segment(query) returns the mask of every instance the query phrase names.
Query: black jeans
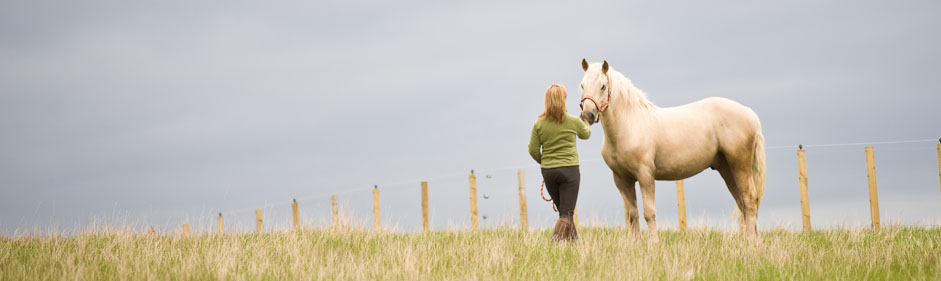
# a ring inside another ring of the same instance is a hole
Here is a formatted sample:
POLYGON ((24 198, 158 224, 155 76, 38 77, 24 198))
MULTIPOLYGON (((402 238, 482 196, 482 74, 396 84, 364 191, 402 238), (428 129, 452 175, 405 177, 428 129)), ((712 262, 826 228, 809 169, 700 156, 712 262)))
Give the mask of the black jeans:
POLYGON ((569 166, 567 167, 561 167, 546 169, 542 169, 542 173, 546 188, 555 204, 558 209, 560 218, 573 216, 574 211, 578 195, 580 179, 580 175, 579 166, 569 166))

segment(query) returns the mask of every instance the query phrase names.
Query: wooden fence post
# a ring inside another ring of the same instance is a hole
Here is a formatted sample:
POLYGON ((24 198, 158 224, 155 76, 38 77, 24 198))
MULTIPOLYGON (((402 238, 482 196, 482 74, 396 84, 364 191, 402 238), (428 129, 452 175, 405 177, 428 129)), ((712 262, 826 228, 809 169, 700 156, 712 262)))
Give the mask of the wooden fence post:
POLYGON ((183 224, 182 228, 184 236, 190 236, 190 228, 188 223, 184 223, 186 224, 183 224))
POLYGON ((876 174, 874 162, 874 155, 872 146, 865 147, 867 164, 867 170, 869 191, 872 226, 873 231, 877 231, 880 229, 879 208, 878 202, 877 187, 876 174))
POLYGON ((800 198, 801 206, 803 230, 807 232, 811 231, 810 215, 809 208, 809 194, 808 189, 806 164, 805 153, 804 149, 800 148, 797 152, 798 161, 799 177, 800 198))
POLYGON ((337 227, 338 223, 339 223, 338 212, 337 200, 337 196, 338 195, 335 194, 331 195, 331 227, 337 227))
POLYGON ((676 181, 677 197, 678 206, 679 222, 680 230, 686 231, 687 227, 687 223, 685 202, 684 185, 683 180, 676 181))
POLYGON ((470 208, 471 216, 472 230, 477 230, 479 226, 478 219, 477 199, 476 194, 477 194, 476 177, 472 169, 469 176, 470 196, 470 208))
POLYGON ((373 196, 373 200, 374 222, 374 230, 378 231, 379 229, 380 231, 380 208, 379 193, 378 186, 374 185, 373 196))
POLYGON ((298 203, 295 198, 292 203, 292 207, 293 225, 295 230, 299 229, 299 208, 298 203))
MULTIPOLYGON (((937 144, 937 148, 938 162, 939 184, 941 184, 941 144, 937 144)), ((941 139, 939 139, 939 142, 941 142, 941 139)))
POLYGON ((429 231, 428 205, 428 181, 421 181, 421 200, 422 198, 421 204, 422 208, 423 228, 424 231, 429 231))
POLYGON ((518 182, 520 206, 521 224, 521 229, 528 229, 528 216, 526 200, 525 187, 525 171, 522 169, 518 169, 518 182))
POLYGON ((220 211, 218 218, 217 217, 218 233, 221 234, 219 235, 224 234, 224 220, 221 212, 220 211))
POLYGON ((259 233, 259 234, 263 232, 263 226, 262 213, 262 209, 256 209, 255 214, 256 212, 256 225, 257 233, 259 233))

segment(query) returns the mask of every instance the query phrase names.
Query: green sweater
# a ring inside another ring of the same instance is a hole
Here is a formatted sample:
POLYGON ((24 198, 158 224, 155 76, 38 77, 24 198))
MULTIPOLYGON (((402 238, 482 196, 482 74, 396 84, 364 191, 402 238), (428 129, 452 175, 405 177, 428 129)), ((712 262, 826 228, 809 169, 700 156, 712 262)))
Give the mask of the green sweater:
POLYGON ((591 133, 588 124, 577 117, 567 113, 562 124, 556 122, 547 120, 543 117, 538 118, 533 126, 529 147, 529 153, 537 163, 541 163, 541 168, 551 168, 571 166, 579 166, 575 135, 582 139, 588 139, 591 133))

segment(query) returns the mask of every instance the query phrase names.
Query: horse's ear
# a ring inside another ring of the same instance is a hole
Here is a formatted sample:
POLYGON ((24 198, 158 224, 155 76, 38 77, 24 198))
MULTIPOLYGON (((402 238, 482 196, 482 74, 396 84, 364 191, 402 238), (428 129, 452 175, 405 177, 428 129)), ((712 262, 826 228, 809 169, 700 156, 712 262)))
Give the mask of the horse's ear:
POLYGON ((602 73, 607 74, 607 72, 609 69, 609 65, 607 61, 605 59, 602 66, 602 73))
POLYGON ((582 63, 581 61, 581 65, 583 69, 583 70, 587 72, 587 70, 589 66, 589 65, 586 59, 583 58, 582 63))

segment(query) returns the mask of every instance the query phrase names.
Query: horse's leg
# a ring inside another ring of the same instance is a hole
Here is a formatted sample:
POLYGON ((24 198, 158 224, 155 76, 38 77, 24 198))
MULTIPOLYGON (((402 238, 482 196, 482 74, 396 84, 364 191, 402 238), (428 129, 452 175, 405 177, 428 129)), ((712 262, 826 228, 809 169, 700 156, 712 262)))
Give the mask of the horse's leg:
POLYGON ((742 161, 734 162, 730 161, 730 165, 733 176, 741 198, 740 208, 744 216, 744 235, 750 239, 758 240, 759 236, 757 230, 757 207, 755 186, 752 178, 751 161, 742 161))
POLYGON ((659 242, 656 221, 655 198, 654 190, 655 186, 655 179, 653 173, 648 170, 650 169, 642 169, 637 176, 640 183, 640 189, 642 196, 644 208, 644 216, 648 226, 648 234, 651 242, 659 242))
MULTIPOLYGON (((731 168, 723 157, 716 161, 713 166, 719 173, 725 182, 729 191, 736 203, 736 207, 739 211, 744 216, 745 212, 741 192, 736 183, 734 175, 731 168)), ((739 228, 740 232, 744 234, 744 222, 740 220, 739 223, 739 228)))
POLYGON ((626 227, 627 226, 630 237, 634 240, 640 237, 639 222, 639 216, 637 203, 635 186, 636 180, 628 177, 620 176, 615 173, 614 178, 615 183, 620 192, 621 195, 624 202, 625 213, 625 217, 627 221, 626 227))

